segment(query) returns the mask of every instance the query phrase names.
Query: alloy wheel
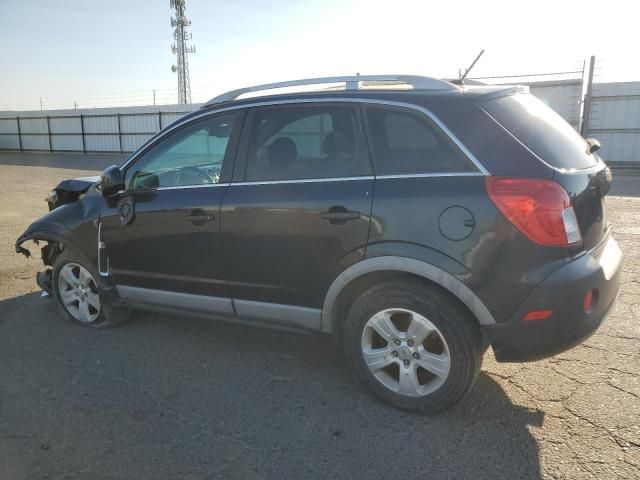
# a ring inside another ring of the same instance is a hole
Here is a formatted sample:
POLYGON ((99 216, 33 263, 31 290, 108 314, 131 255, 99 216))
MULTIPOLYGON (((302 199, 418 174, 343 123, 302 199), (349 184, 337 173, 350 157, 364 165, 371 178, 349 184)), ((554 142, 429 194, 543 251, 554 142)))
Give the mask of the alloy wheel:
POLYGON ((450 353, 447 343, 439 329, 424 316, 408 309, 392 308, 378 312, 367 321, 362 334, 361 343, 363 359, 371 373, 387 388, 401 395, 416 397, 431 394, 443 385, 449 374, 451 363, 450 353))
POLYGON ((96 283, 87 269, 80 265, 75 263, 67 263, 61 269, 58 276, 58 291, 64 308, 77 320, 84 323, 90 323, 96 320, 100 314, 101 306, 96 283))

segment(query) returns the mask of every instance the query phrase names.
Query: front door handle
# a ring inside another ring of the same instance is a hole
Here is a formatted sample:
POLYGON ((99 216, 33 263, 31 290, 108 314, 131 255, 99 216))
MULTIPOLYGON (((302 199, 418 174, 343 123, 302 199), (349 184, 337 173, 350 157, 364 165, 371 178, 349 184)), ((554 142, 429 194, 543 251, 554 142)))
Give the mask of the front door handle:
POLYGON ((341 225, 345 223, 350 220, 356 220, 361 217, 361 213, 356 211, 348 211, 345 207, 341 206, 335 206, 330 208, 328 212, 322 214, 321 217, 329 222, 334 225, 341 225))
POLYGON ((194 210, 191 214, 186 217, 186 220, 192 223, 197 226, 200 226, 209 221, 213 221, 216 217, 212 214, 206 214, 201 210, 194 210))

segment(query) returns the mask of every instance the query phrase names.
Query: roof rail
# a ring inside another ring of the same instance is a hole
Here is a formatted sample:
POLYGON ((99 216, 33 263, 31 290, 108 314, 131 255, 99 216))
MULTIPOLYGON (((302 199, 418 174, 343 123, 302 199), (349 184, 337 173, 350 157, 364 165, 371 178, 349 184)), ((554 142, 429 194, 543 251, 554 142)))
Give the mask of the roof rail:
POLYGON ((406 84, 417 90, 439 90, 443 91, 452 90, 457 90, 458 87, 447 81, 429 77, 409 75, 359 75, 355 76, 322 77, 318 78, 304 79, 273 83, 241 88, 227 92, 215 97, 204 104, 203 107, 235 100, 242 94, 289 87, 320 84, 345 83, 346 90, 357 90, 363 87, 362 83, 366 83, 365 87, 370 87, 378 83, 382 86, 387 86, 395 84, 406 84))

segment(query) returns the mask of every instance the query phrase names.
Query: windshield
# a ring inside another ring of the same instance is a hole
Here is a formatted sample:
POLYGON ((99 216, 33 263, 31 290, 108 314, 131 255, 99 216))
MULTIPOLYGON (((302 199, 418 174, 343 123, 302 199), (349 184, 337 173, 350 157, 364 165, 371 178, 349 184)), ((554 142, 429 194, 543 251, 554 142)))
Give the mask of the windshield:
POLYGON ((481 105, 505 128, 543 160, 554 167, 567 170, 590 168, 597 163, 596 157, 588 153, 588 146, 586 142, 569 123, 553 110, 540 100, 531 94, 516 94, 480 101, 481 105))

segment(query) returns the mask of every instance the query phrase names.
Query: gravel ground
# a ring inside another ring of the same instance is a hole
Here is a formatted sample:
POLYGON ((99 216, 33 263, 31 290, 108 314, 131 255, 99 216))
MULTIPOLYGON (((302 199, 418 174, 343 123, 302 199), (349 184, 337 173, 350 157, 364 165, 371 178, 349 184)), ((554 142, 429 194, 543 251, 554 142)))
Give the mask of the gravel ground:
POLYGON ((44 194, 62 178, 85 176, 121 159, 117 156, 18 154, 0 154, 0 451, 0 479, 107 479, 422 478, 426 479, 461 478, 640 478, 640 177, 617 178, 607 204, 615 234, 626 256, 623 284, 618 303, 603 327, 586 343, 554 358, 529 364, 497 364, 489 350, 476 388, 460 405, 434 418, 408 414, 378 402, 351 379, 341 355, 326 337, 294 335, 172 316, 137 313, 130 325, 100 332, 73 326, 60 319, 53 301, 40 298, 33 278, 41 266, 39 259, 27 259, 14 253, 13 241, 33 219, 45 212, 44 194))

